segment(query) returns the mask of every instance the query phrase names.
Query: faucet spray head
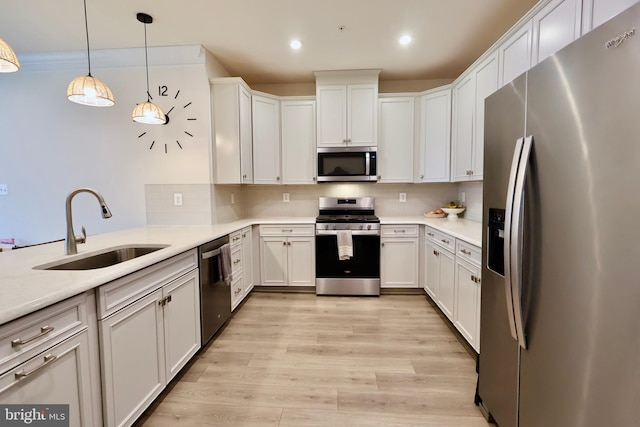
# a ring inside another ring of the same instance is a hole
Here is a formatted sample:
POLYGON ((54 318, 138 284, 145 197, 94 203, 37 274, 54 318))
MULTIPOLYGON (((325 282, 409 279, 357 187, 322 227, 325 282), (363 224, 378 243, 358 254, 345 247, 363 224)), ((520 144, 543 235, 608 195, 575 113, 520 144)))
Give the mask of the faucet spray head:
POLYGON ((103 200, 100 204, 102 212, 102 217, 105 219, 112 217, 112 214, 110 210, 104 201, 103 200))

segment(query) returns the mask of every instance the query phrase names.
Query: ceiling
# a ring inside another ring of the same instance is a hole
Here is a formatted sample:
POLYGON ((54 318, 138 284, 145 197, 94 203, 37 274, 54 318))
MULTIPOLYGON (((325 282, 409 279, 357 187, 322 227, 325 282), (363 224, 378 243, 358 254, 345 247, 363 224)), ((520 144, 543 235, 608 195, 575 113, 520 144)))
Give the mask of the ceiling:
MULTIPOLYGON (((232 75, 242 77, 250 84, 283 83, 309 83, 314 81, 312 71, 346 69, 382 69, 380 80, 413 80, 455 78, 486 50, 538 1, 535 0, 186 0, 86 0, 91 49, 127 48, 144 46, 144 25, 136 20, 136 12, 146 12, 154 18, 154 23, 147 27, 148 45, 154 46, 201 44, 219 60, 232 75), (397 39, 404 34, 410 34, 414 40, 408 46, 400 46, 397 39), (302 41, 302 48, 296 52, 288 44, 294 37, 302 41)), ((12 46, 18 56, 28 53, 85 50, 86 46, 83 5, 82 0, 2 0, 2 12, 0 16, 0 36, 12 46)))

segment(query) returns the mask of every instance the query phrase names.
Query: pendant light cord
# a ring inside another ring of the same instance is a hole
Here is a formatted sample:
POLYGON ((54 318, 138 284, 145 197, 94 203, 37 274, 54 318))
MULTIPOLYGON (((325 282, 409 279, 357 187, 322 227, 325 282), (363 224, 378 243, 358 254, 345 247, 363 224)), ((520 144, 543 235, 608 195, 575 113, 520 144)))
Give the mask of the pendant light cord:
POLYGON ((145 21, 144 25, 145 43, 145 60, 146 72, 147 90, 148 102, 150 102, 151 98, 151 96, 149 90, 149 82, 148 63, 147 42, 147 32, 146 30, 147 24, 145 21))
POLYGON ((88 76, 91 76, 90 52, 89 39, 88 26, 87 11, 86 4, 86 0, 82 0, 84 1, 84 11, 85 23, 85 27, 87 46, 88 69, 88 76))

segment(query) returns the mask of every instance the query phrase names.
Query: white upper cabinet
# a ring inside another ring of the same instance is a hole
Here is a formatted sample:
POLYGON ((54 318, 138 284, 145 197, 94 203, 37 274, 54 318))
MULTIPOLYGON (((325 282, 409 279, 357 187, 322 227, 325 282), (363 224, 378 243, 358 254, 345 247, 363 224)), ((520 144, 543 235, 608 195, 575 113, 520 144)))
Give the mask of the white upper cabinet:
POLYGON ((634 4, 639 0, 583 0, 583 11, 582 34, 585 34, 594 28, 602 24, 634 4))
POLYGON ((328 71, 316 72, 317 126, 317 146, 371 146, 377 144, 377 129, 378 75, 381 70, 360 70, 356 71, 328 71))
POLYGON ((532 66, 537 64, 581 36, 582 0, 552 0, 532 18, 533 31, 532 66))
POLYGON ((530 20, 508 38, 505 42, 501 44, 498 50, 500 67, 499 76, 500 87, 504 86, 518 76, 531 68, 532 36, 533 28, 530 20))
POLYGON ((415 182, 448 182, 450 178, 451 129, 451 90, 450 86, 427 92, 420 99, 420 123, 419 156, 419 170, 415 182))
POLYGON ((218 184, 240 184, 253 182, 253 168, 251 106, 251 91, 241 78, 222 78, 213 80, 211 85, 213 114, 214 142, 214 182, 218 184))
POLYGON ((494 53, 482 61, 474 70, 475 86, 475 105, 474 112, 475 116, 474 125, 474 135, 472 155, 472 163, 470 179, 475 180, 479 180, 483 179, 484 138, 485 99, 492 94, 498 89, 498 54, 494 53))
POLYGON ((282 183, 287 184, 316 184, 316 103, 314 99, 283 100, 281 102, 281 133, 282 155, 282 183))
POLYGON ((280 136, 280 102, 277 97, 269 96, 262 94, 258 94, 254 92, 252 96, 252 119, 253 153, 254 162, 253 181, 254 184, 281 184, 280 136))
POLYGON ((453 91, 453 118, 452 153, 452 181, 464 181, 469 180, 472 174, 473 146, 473 126, 475 99, 475 81, 473 73, 469 73, 465 77, 455 84, 453 91))
POLYGON ((411 96, 383 98, 379 99, 379 129, 378 164, 379 182, 384 183, 413 182, 413 162, 415 98, 411 96))

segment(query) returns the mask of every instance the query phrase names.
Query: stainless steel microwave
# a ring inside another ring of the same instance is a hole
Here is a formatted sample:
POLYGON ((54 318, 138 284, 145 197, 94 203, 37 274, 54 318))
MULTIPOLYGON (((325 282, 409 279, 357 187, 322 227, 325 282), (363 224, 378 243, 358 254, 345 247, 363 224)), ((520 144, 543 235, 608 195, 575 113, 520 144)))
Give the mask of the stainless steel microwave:
POLYGON ((377 147, 373 146, 358 146, 356 147, 322 147, 317 149, 317 178, 318 182, 373 182, 377 181, 377 147))

